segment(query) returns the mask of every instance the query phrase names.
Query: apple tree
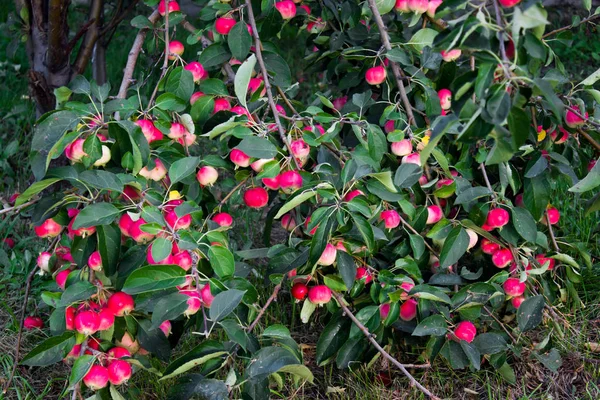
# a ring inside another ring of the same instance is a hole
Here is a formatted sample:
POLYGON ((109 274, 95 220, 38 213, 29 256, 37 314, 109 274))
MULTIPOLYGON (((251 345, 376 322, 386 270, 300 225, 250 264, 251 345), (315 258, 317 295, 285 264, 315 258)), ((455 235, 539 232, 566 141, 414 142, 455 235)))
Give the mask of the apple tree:
MULTIPOLYGON (((557 182, 568 182, 570 197, 594 190, 600 185, 600 168, 597 159, 600 92, 593 88, 600 74, 571 83, 552 43, 571 41, 570 29, 548 30, 547 10, 537 1, 390 0, 302 2, 240 1, 206 3, 195 20, 182 14, 176 1, 162 0, 147 16, 135 16, 133 24, 139 31, 133 43, 118 91, 77 75, 66 89, 60 108, 39 118, 32 142, 31 164, 37 181, 16 199, 14 210, 28 210, 36 235, 48 241, 47 251, 40 254, 37 269, 47 289, 42 295, 51 336, 20 360, 23 365, 44 366, 63 361, 73 366, 68 391, 96 391, 102 396, 122 399, 124 384, 137 370, 146 369, 171 385, 171 398, 269 398, 270 389, 290 379, 297 384, 314 378, 287 326, 265 323, 271 302, 297 303, 301 314, 289 316, 322 327, 316 349, 316 364, 346 368, 379 355, 401 370, 414 386, 431 398, 437 398, 408 371, 404 364, 444 362, 457 369, 496 368, 508 381, 515 380, 508 358, 525 357, 555 371, 560 365, 560 355, 550 340, 527 353, 514 350, 531 343, 526 333, 543 325, 562 332, 567 328, 555 306, 577 306, 581 268, 591 262, 585 246, 561 240, 563 220, 554 201, 557 182), (150 79, 137 66, 145 40, 160 40, 158 66, 150 79), (185 332, 195 332, 198 346, 175 360, 171 352, 185 332), (397 345, 408 336, 422 355, 412 360, 397 345), (50 161, 65 155, 71 165, 49 168, 50 161), (272 293, 264 295, 264 282, 271 282, 272 293)), ((600 209, 600 195, 596 193, 587 206, 588 214, 600 209)), ((27 322, 26 327, 40 327, 38 319, 27 322)))

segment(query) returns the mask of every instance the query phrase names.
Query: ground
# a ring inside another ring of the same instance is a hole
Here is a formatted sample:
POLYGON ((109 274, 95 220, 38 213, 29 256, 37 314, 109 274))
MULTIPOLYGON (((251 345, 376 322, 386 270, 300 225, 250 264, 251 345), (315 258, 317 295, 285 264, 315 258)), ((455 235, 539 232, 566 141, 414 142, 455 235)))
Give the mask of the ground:
MULTIPOLYGON (((567 183, 556 181, 553 204, 563 211, 563 225, 558 240, 573 243, 585 243, 589 246, 595 266, 585 270, 583 282, 578 289, 583 306, 558 309, 564 319, 563 332, 540 330, 530 334, 539 342, 549 334, 562 353, 563 363, 557 374, 526 358, 510 360, 516 372, 517 383, 511 386, 493 369, 484 367, 481 371, 453 371, 438 359, 430 369, 412 371, 422 383, 443 398, 460 399, 600 399, 600 304, 600 266, 597 259, 600 254, 600 239, 597 213, 586 217, 581 211, 585 199, 575 198, 566 192, 567 183)), ((293 336, 303 347, 306 361, 315 375, 315 385, 305 384, 295 388, 289 381, 283 388, 274 388, 273 398, 298 399, 413 399, 423 398, 414 389, 407 387, 407 380, 397 371, 378 360, 351 372, 341 372, 334 366, 317 367, 314 362, 314 348, 323 323, 318 317, 308 326, 299 321, 297 308, 293 314, 280 308, 290 307, 289 294, 284 292, 277 303, 269 309, 264 321, 277 321, 292 327, 293 336), (293 315, 293 321, 281 321, 281 315, 293 315)), ((29 137, 35 118, 34 109, 27 96, 26 76, 27 64, 24 45, 8 36, 0 36, 0 65, 0 197, 4 202, 11 193, 24 190, 32 180, 27 161, 29 137)), ((4 384, 13 366, 20 312, 24 293, 24 282, 43 243, 31 237, 31 227, 25 215, 22 219, 18 217, 0 219, 0 240, 10 236, 17 242, 15 249, 0 246, 0 387, 4 384)), ((65 388, 69 369, 66 365, 58 364, 44 369, 19 367, 11 388, 1 399, 58 399, 65 388)), ((595 69, 600 58, 600 42, 595 39, 597 32, 589 27, 577 29, 575 46, 558 49, 561 57, 570 61, 566 66, 574 77, 585 76, 595 69)), ((166 399, 168 384, 158 382, 151 374, 141 372, 129 384, 129 397, 143 399, 166 399)), ((22 355, 44 338, 44 332, 25 332, 22 344, 22 355)), ((174 351, 180 355, 195 345, 197 338, 189 334, 174 351)), ((420 349, 412 349, 411 353, 395 354, 402 362, 418 362, 420 349)), ((35 284, 27 312, 31 314, 39 303, 40 286, 35 284)), ((115 84, 119 82, 120 64, 116 63, 109 67, 109 80, 115 84)), ((114 46, 118 49, 113 59, 124 60, 128 46, 114 46)), ((130 29, 121 31, 115 40, 130 43, 130 29)), ((0 21, 6 21, 10 8, 3 7, 0 11, 0 21)), ((265 287, 262 300, 269 296, 271 288, 265 287)), ((0 27, 0 35, 7 35, 7 30, 0 27)), ((38 312, 44 316, 47 310, 41 308, 38 312)))

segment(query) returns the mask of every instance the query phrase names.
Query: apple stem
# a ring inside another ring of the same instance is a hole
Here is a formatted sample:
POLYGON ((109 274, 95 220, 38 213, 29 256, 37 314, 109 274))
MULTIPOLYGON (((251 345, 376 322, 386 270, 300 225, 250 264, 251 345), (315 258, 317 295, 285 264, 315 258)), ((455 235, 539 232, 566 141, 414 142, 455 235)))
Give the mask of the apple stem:
MULTIPOLYGON (((21 315, 17 340, 14 359, 13 363, 13 367, 6 383, 3 390, 4 395, 8 390, 14 377, 19 361, 22 338, 24 323, 28 300, 30 293, 31 288, 31 284, 35 275, 37 270, 37 266, 34 266, 27 277, 26 282, 25 293, 21 310, 21 315)), ((56 236, 52 241, 49 247, 49 250, 53 249, 60 240, 60 236, 56 236)))
MULTIPOLYGON (((404 75, 402 70, 395 61, 389 60, 390 64, 392 68, 404 107, 408 117, 409 125, 414 125, 415 123, 414 115, 412 111, 412 106, 409 100, 403 83, 404 75)), ((375 3, 375 0, 368 0, 368 3, 379 29, 381 41, 388 52, 392 50, 388 33, 386 27, 375 3)))
POLYGON ((275 104, 272 92, 267 69, 262 56, 262 44, 258 32, 252 6, 251 0, 245 0, 249 22, 252 28, 252 33, 255 43, 255 54, 261 70, 268 99, 269 104, 274 117, 275 122, 278 128, 280 138, 284 144, 294 162, 296 169, 300 170, 301 169, 295 157, 293 157, 289 143, 286 137, 285 131, 281 122, 278 111, 275 104))
POLYGON ((402 364, 388 353, 374 338, 367 328, 357 319, 347 306, 342 296, 336 292, 331 292, 344 312, 361 331, 376 349, 388 360, 401 370, 404 375, 408 378, 412 385, 416 386, 420 391, 434 400, 439 400, 440 398, 431 393, 431 392, 417 381, 407 369, 407 368, 429 368, 430 364, 429 363, 419 366, 402 364))

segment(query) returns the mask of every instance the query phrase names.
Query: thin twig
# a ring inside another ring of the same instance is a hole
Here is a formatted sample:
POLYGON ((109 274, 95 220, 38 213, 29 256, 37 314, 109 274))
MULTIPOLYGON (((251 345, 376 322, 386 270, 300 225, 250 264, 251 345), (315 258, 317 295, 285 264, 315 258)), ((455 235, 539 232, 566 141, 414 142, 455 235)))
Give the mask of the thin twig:
POLYGON ((264 306, 260 310, 258 314, 252 323, 247 327, 246 331, 251 332, 255 327, 258 323, 270 305, 276 298, 281 288, 287 277, 287 274, 284 274, 280 283, 276 285, 271 295, 267 300, 264 306))
POLYGON ((90 27, 90 26, 94 24, 96 20, 97 19, 93 18, 92 19, 86 22, 75 35, 71 41, 67 44, 67 48, 66 53, 69 55, 79 40, 87 31, 90 27))
POLYGON ((262 73, 269 104, 273 114, 275 122, 278 128, 280 138, 286 147, 298 170, 301 169, 296 159, 293 155, 282 124, 274 101, 268 74, 262 55, 262 46, 257 27, 252 7, 251 0, 245 0, 248 15, 248 19, 252 29, 252 33, 254 37, 255 45, 255 54, 262 73))
POLYGON ((487 188, 490 190, 492 198, 495 200, 496 199, 496 195, 492 188, 490 181, 487 174, 486 168, 484 163, 481 163, 480 166, 487 188))
POLYGON ((600 152, 600 144, 596 141, 586 132, 582 129, 580 128, 578 129, 577 130, 580 135, 581 135, 595 148, 597 152, 600 152))
POLYGON ((499 34, 499 41, 500 51, 502 59, 502 66, 506 79, 510 78, 510 73, 508 69, 506 64, 510 63, 506 52, 506 48, 504 40, 504 33, 505 27, 503 22, 502 17, 501 11, 497 0, 492 0, 494 6, 496 18, 496 22, 500 29, 499 34))
POLYGON ((35 199, 20 205, 6 208, 0 210, 0 215, 5 214, 11 212, 17 212, 24 208, 36 203, 39 199, 35 199))
MULTIPOLYGON (((149 28, 141 28, 136 37, 129 53, 125 69, 124 70, 123 77, 117 97, 117 98, 122 99, 126 98, 128 88, 131 82, 135 68, 135 66, 149 28)), ((155 10, 148 18, 148 19, 152 25, 157 22, 160 16, 158 10, 155 10)))
POLYGON ((148 107, 151 107, 157 94, 159 86, 167 71, 169 65, 170 45, 169 19, 169 4, 170 0, 165 0, 165 8, 167 11, 164 16, 165 22, 165 38, 164 36, 165 48, 163 66, 161 72, 161 74, 155 87, 148 103, 148 107))
MULTIPOLYGON (((412 111, 412 106, 408 98, 403 82, 404 74, 403 72, 396 62, 390 60, 390 62, 396 81, 404 107, 408 117, 408 121, 410 125, 414 125, 415 123, 414 115, 412 111)), ((392 48, 387 30, 382 18, 375 3, 375 0, 368 0, 368 3, 379 29, 381 40, 386 50, 391 52, 392 48)))
POLYGON ((361 331, 378 351, 388 360, 401 370, 404 375, 408 378, 412 385, 416 386, 420 391, 434 400, 438 400, 441 399, 430 392, 430 391, 418 382, 406 368, 404 364, 401 363, 393 357, 374 339, 373 335, 368 330, 354 315, 347 306, 342 296, 338 292, 333 292, 333 295, 344 312, 361 331))
MULTIPOLYGON (((547 33, 542 36, 542 39, 546 39, 548 37, 560 32, 574 28, 576 25, 574 24, 570 24, 570 25, 559 28, 554 30, 547 33)), ((582 24, 593 21, 594 20, 598 18, 600 18, 600 14, 596 14, 591 16, 580 21, 577 25, 582 25, 582 24)))
POLYGON ((490 316, 498 323, 511 339, 513 343, 517 343, 517 341, 510 332, 500 320, 486 307, 484 305, 484 309, 488 314, 490 316))
POLYGON ((123 11, 119 13, 115 12, 115 15, 109 24, 104 28, 100 32, 100 36, 104 36, 109 31, 116 28, 128 15, 135 7, 139 0, 133 0, 131 4, 123 11))
POLYGON ((548 212, 548 210, 546 210, 545 215, 548 228, 550 234, 551 240, 554 249, 558 254, 560 251, 556 239, 552 225, 550 222, 550 218, 548 212))
MULTIPOLYGON (((400 215, 400 220, 403 225, 409 230, 416 235, 423 236, 418 232, 401 216, 400 215)), ((438 252, 433 249, 425 239, 423 237, 425 246, 429 249, 431 253, 437 257, 439 257, 439 256, 438 252)))

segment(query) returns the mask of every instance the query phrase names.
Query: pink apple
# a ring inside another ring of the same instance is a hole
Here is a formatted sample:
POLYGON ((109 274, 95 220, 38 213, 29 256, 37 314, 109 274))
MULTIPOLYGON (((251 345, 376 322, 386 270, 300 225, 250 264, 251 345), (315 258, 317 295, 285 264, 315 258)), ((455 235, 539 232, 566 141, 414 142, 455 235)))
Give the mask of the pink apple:
POLYGON ((393 229, 399 226, 400 222, 400 217, 396 210, 386 210, 381 213, 380 219, 384 221, 385 227, 388 229, 393 229))
POLYGON ((459 340, 464 340, 469 343, 473 341, 477 333, 476 327, 472 322, 468 321, 463 321, 456 325, 454 332, 454 336, 459 340))
MULTIPOLYGON (((168 10, 169 14, 172 12, 176 12, 180 11, 180 9, 179 4, 174 0, 170 0, 168 6, 168 10)), ((166 12, 166 0, 161 0, 159 3, 158 9, 159 13, 161 16, 165 16, 166 12)))
POLYGON ((409 7, 409 1, 407 0, 397 0, 395 1, 395 5, 394 7, 396 11, 403 13, 407 13, 411 12, 411 9, 409 7))
POLYGON ((500 228, 508 224, 510 217, 509 213, 505 209, 499 208, 495 208, 490 210, 487 216, 486 223, 489 226, 493 228, 500 228))
POLYGON ((210 166, 204 166, 199 169, 197 175, 197 179, 202 187, 208 186, 212 186, 217 180, 219 175, 217 170, 210 166))
POLYGON ((442 57, 445 62, 452 62, 457 60, 461 56, 462 52, 460 49, 452 49, 448 51, 442 50, 440 53, 442 57))
POLYGON ((526 288, 526 283, 522 282, 517 278, 509 278, 504 282, 503 287, 506 295, 511 296, 521 296, 525 292, 526 288))
POLYGON ((331 300, 332 294, 331 290, 327 286, 323 285, 318 285, 310 288, 308 292, 308 298, 310 302, 319 306, 326 304, 331 300))
POLYGON ((245 204, 249 207, 258 209, 263 207, 267 205, 268 201, 268 194, 266 190, 260 187, 256 187, 247 190, 244 194, 244 200, 245 204))
POLYGON ((401 161, 402 164, 406 164, 408 163, 417 165, 421 166, 420 154, 415 152, 410 154, 403 157, 401 161))
POLYGON ((429 7, 429 0, 408 0, 408 6, 410 10, 411 11, 418 14, 421 14, 426 13, 429 7))
POLYGON ((337 253, 336 249, 332 244, 328 243, 325 248, 322 254, 317 262, 318 265, 327 266, 331 265, 335 262, 337 253))
POLYGON ((366 73, 365 78, 368 84, 373 85, 378 85, 384 82, 386 78, 387 74, 384 66, 376 66, 368 69, 366 73))
POLYGON ((183 44, 178 41, 174 40, 169 42, 169 54, 168 59, 171 60, 175 60, 180 56, 183 54, 185 49, 183 44))
POLYGON ((243 152, 243 151, 236 149, 232 149, 229 157, 230 159, 236 166, 241 167, 248 167, 250 164, 250 157, 243 152))
POLYGON ((416 299, 410 298, 409 297, 400 307, 400 318, 405 321, 410 321, 414 319, 416 317, 417 313, 417 307, 418 303, 416 299))
MULTIPOLYGON (((206 72, 201 63, 195 61, 187 64, 184 69, 192 73, 193 79, 196 83, 207 77, 208 77, 206 72)), ((196 92, 192 97, 196 96, 194 100, 191 99, 190 102, 193 104, 197 99, 204 94, 201 92, 196 92), (200 93, 200 95, 197 94, 200 93)))
POLYGON ((281 15, 284 20, 288 20, 292 18, 296 15, 296 6, 294 2, 290 0, 284 0, 275 3, 275 8, 279 11, 281 15))
POLYGON ((301 175, 297 171, 293 170, 288 171, 284 172, 279 175, 279 184, 281 188, 284 192, 289 194, 294 192, 302 187, 303 180, 301 175))
POLYGON ((438 91, 438 96, 440 100, 440 104, 442 109, 444 110, 448 110, 451 108, 451 104, 452 94, 450 90, 446 89, 442 89, 438 91))
POLYGON ((52 238, 58 236, 62 230, 63 227, 51 218, 45 220, 41 225, 33 227, 37 236, 41 238, 52 238))
POLYGON ((492 261, 495 266, 499 268, 504 268, 508 266, 513 260, 513 256, 511 251, 508 249, 502 249, 498 250, 492 254, 492 261))
POLYGON ((436 223, 442 219, 443 215, 442 208, 441 210, 440 206, 434 205, 432 205, 427 207, 427 211, 428 215, 427 219, 426 224, 430 225, 436 223))
POLYGON ((403 139, 402 141, 396 142, 391 143, 391 151, 394 155, 399 156, 406 156, 412 153, 413 149, 412 143, 410 139, 403 139))

